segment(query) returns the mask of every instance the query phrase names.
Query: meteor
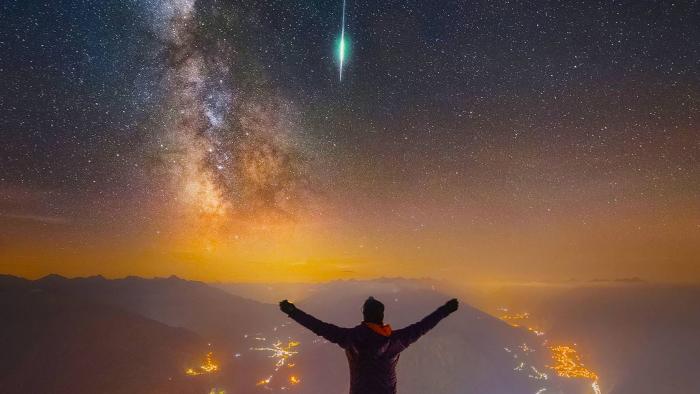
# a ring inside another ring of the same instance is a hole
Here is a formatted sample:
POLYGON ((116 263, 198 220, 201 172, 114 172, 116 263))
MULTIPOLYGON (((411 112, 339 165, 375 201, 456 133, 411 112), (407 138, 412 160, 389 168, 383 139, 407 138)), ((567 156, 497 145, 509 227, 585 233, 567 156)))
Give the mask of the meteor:
POLYGON ((340 40, 338 46, 339 68, 339 81, 343 82, 342 81, 343 68, 344 64, 346 48, 345 37, 345 18, 346 0, 343 0, 342 9, 341 29, 341 33, 340 40))

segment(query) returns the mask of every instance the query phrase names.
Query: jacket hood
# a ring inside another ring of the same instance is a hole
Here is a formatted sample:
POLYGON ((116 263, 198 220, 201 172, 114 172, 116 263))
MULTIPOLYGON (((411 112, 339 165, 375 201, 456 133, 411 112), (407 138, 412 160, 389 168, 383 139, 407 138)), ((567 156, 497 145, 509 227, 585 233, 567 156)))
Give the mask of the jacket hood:
POLYGON ((379 335, 386 337, 390 336, 392 332, 392 327, 388 324, 382 325, 374 323, 367 322, 363 322, 363 324, 379 335))

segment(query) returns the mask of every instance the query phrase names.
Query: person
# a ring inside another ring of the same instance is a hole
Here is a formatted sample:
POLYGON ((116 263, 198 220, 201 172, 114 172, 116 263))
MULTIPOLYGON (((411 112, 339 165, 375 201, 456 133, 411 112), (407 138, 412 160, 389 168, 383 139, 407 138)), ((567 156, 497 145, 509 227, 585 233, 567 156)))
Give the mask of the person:
POLYGON ((343 328, 322 321, 304 312, 286 299, 279 303, 280 309, 296 322, 329 341, 338 345, 345 350, 350 370, 350 394, 395 394, 397 385, 396 368, 400 353, 438 324, 443 319, 457 310, 459 305, 457 299, 450 300, 420 321, 404 328, 393 331, 390 325, 384 323, 384 304, 370 296, 364 303, 362 310, 363 319, 362 323, 352 328, 343 328))

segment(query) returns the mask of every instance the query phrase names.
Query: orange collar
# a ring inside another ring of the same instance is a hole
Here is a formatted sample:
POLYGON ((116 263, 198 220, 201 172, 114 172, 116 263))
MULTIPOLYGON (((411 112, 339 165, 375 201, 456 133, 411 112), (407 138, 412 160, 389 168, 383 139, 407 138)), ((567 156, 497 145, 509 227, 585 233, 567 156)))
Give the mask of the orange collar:
POLYGON ((391 336, 392 330, 391 326, 387 324, 385 325, 381 325, 374 323, 368 322, 364 322, 362 323, 376 333, 385 337, 391 336))

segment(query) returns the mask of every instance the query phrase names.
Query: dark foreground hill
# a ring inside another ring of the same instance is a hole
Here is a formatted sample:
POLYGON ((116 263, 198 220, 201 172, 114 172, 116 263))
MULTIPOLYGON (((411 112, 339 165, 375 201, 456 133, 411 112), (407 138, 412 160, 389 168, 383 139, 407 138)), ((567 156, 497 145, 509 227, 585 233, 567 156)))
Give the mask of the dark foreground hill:
POLYGON ((35 281, 0 275, 0 393, 208 393, 223 386, 234 392, 256 392, 255 378, 267 374, 269 361, 265 355, 254 354, 243 362, 237 362, 232 355, 251 347, 249 338, 254 338, 258 327, 271 328, 285 319, 273 305, 263 304, 231 295, 202 283, 182 280, 177 278, 157 279, 129 278, 114 280, 97 277, 69 279, 54 274, 35 281), (218 370, 212 373, 205 373, 199 368, 211 350, 218 370), (185 373, 191 368, 197 376, 190 376, 185 373), (251 376, 244 380, 240 376, 251 376))
POLYGON ((20 393, 156 393, 203 392, 206 388, 204 382, 184 378, 182 373, 206 347, 206 343, 194 333, 165 325, 132 313, 76 298, 59 295, 16 282, 12 288, 0 288, 0 387, 0 392, 5 394, 20 393))
POLYGON ((239 338, 246 334, 255 332, 262 327, 271 327, 283 321, 285 317, 280 314, 275 306, 254 301, 227 293, 201 282, 184 280, 176 277, 147 279, 136 277, 109 280, 99 276, 84 278, 67 279, 59 276, 51 275, 35 281, 33 285, 52 292, 79 298, 85 298, 97 303, 114 306, 143 316, 170 326, 186 328, 219 345, 229 348, 240 346, 239 338))

